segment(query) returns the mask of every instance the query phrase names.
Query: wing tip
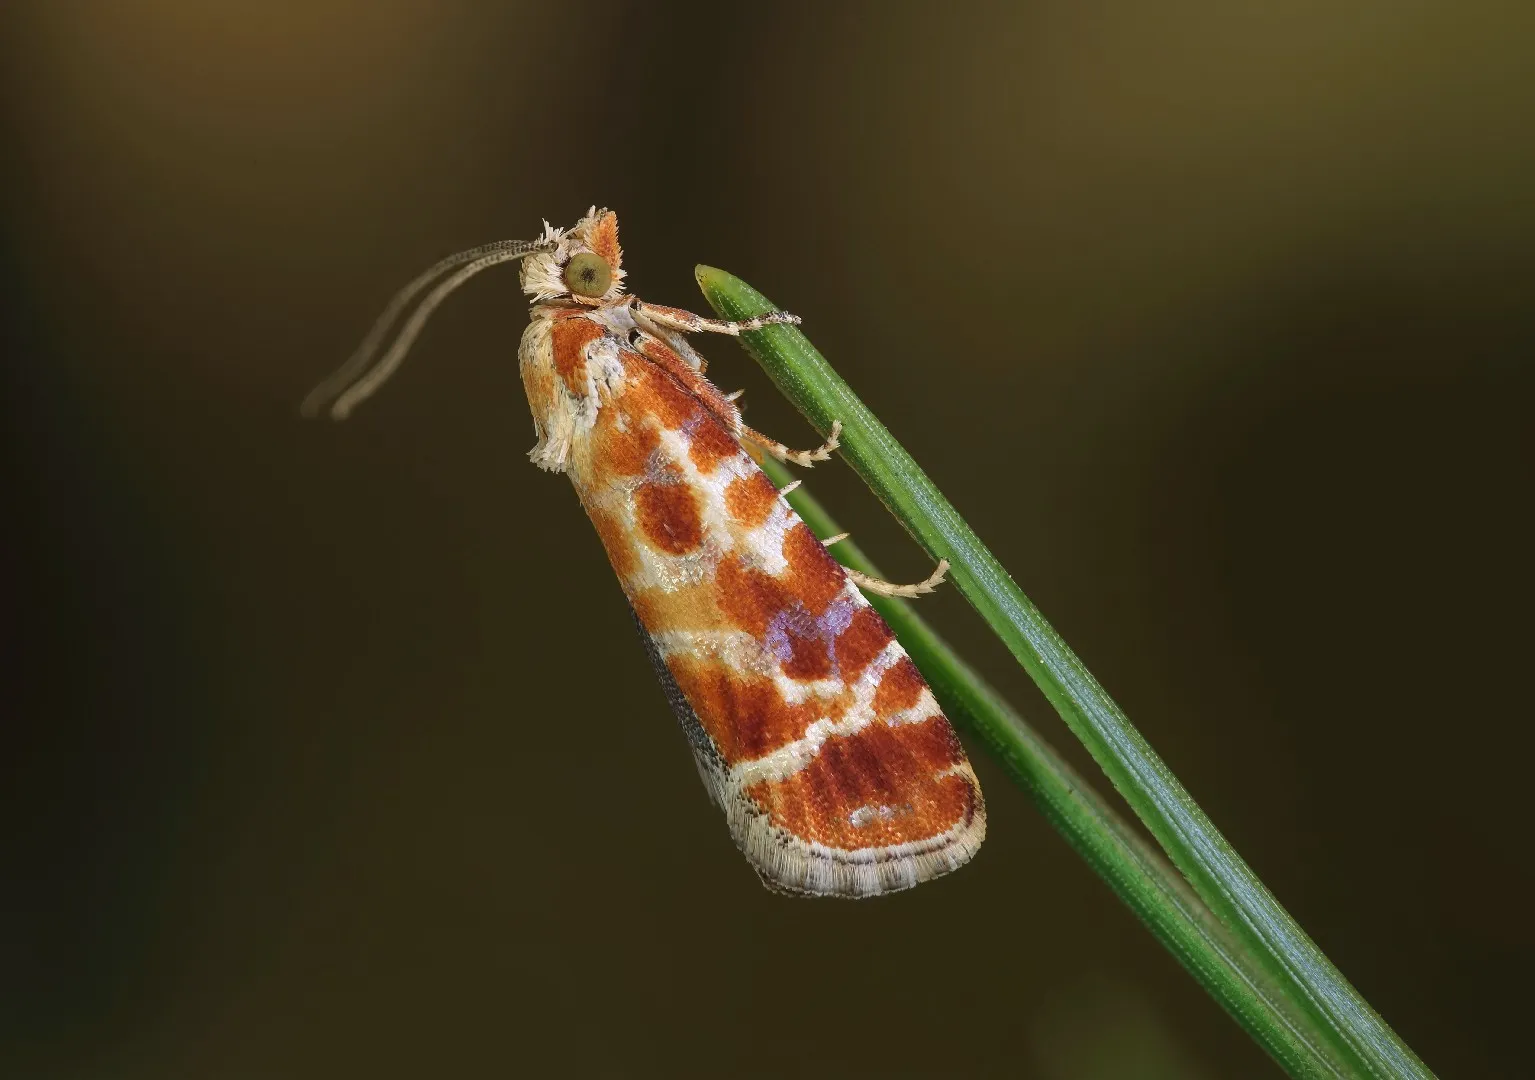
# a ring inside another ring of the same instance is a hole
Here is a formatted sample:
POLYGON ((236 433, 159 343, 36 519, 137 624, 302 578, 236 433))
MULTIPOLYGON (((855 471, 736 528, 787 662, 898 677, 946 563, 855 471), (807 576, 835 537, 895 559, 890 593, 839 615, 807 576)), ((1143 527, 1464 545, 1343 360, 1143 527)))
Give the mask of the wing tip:
POLYGON ((986 813, 979 787, 967 768, 963 771, 972 796, 966 813, 948 829, 932 836, 891 846, 850 849, 830 848, 772 825, 755 806, 732 805, 726 812, 733 838, 768 890, 798 897, 865 898, 903 891, 958 870, 975 856, 986 836, 986 813))

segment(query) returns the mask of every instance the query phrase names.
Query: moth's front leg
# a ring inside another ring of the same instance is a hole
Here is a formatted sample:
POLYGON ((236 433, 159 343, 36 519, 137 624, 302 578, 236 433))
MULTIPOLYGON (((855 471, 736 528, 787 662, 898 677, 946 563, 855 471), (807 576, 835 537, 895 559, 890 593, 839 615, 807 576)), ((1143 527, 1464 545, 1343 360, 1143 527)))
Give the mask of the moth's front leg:
POLYGON ((796 316, 786 312, 771 312, 754 318, 742 320, 721 320, 706 318, 683 309, 649 304, 632 297, 629 302, 636 322, 642 325, 647 320, 656 326, 685 333, 708 332, 737 336, 741 333, 775 325, 798 325, 801 320, 796 316))

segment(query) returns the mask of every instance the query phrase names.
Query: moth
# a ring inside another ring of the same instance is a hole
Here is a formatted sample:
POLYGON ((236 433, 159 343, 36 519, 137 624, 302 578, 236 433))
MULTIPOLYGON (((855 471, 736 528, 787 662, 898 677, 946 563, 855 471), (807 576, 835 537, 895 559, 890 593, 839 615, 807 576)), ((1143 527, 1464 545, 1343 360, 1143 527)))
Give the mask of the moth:
POLYGON ((546 226, 537 241, 494 243, 452 256, 422 274, 395 297, 348 363, 311 393, 302 411, 343 418, 394 372, 434 309, 465 280, 489 266, 517 260, 532 309, 517 355, 537 437, 529 458, 542 469, 567 475, 601 539, 710 796, 722 811, 733 839, 768 888, 798 895, 861 897, 901 890, 951 871, 971 859, 985 836, 985 809, 976 777, 953 730, 916 667, 858 586, 905 596, 931 590, 947 564, 919 586, 891 586, 844 569, 800 519, 757 464, 762 453, 808 467, 837 449, 840 424, 815 451, 792 450, 745 425, 737 405, 705 376, 706 364, 685 335, 701 332, 732 334, 800 321, 783 311, 733 323, 644 302, 626 292, 616 214, 594 208, 569 230, 546 226), (420 297, 389 349, 377 356, 389 327, 420 297))

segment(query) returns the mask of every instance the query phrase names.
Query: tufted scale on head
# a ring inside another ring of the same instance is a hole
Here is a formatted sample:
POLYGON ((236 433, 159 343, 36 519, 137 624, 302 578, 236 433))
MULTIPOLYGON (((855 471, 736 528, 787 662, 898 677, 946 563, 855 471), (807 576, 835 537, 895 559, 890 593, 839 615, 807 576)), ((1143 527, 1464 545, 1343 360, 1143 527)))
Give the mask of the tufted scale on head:
POLYGON ((522 288, 534 301, 569 300, 590 304, 608 303, 622 294, 624 277, 616 214, 608 209, 594 207, 570 229, 556 228, 545 222, 543 241, 551 245, 551 249, 528 258, 523 263, 521 275, 522 288), (574 294, 566 280, 565 270, 570 261, 583 253, 591 253, 601 258, 609 268, 610 278, 606 289, 596 296, 574 294))

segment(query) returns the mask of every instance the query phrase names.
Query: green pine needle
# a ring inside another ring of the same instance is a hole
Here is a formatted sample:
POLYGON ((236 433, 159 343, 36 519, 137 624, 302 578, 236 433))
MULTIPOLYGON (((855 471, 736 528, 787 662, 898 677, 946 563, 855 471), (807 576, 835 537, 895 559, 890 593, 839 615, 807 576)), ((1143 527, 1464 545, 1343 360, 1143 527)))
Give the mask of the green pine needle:
MULTIPOLYGON (((1262 884, 1120 710, 923 472, 796 327, 781 326, 742 334, 743 345, 781 390, 823 435, 841 421, 841 453, 914 538, 934 557, 951 561, 950 579, 1016 657, 1185 877, 1185 882, 901 602, 872 597, 952 715, 976 733, 1070 843, 1208 991, 1293 1077, 1427 1078, 1433 1075, 1358 994, 1262 884)), ((700 266, 695 274, 708 301, 722 318, 744 319, 779 309, 750 286, 722 270, 700 266)), ((802 490, 790 499, 819 536, 839 530, 802 490)), ((847 541, 832 551, 865 573, 875 572, 847 541)))

